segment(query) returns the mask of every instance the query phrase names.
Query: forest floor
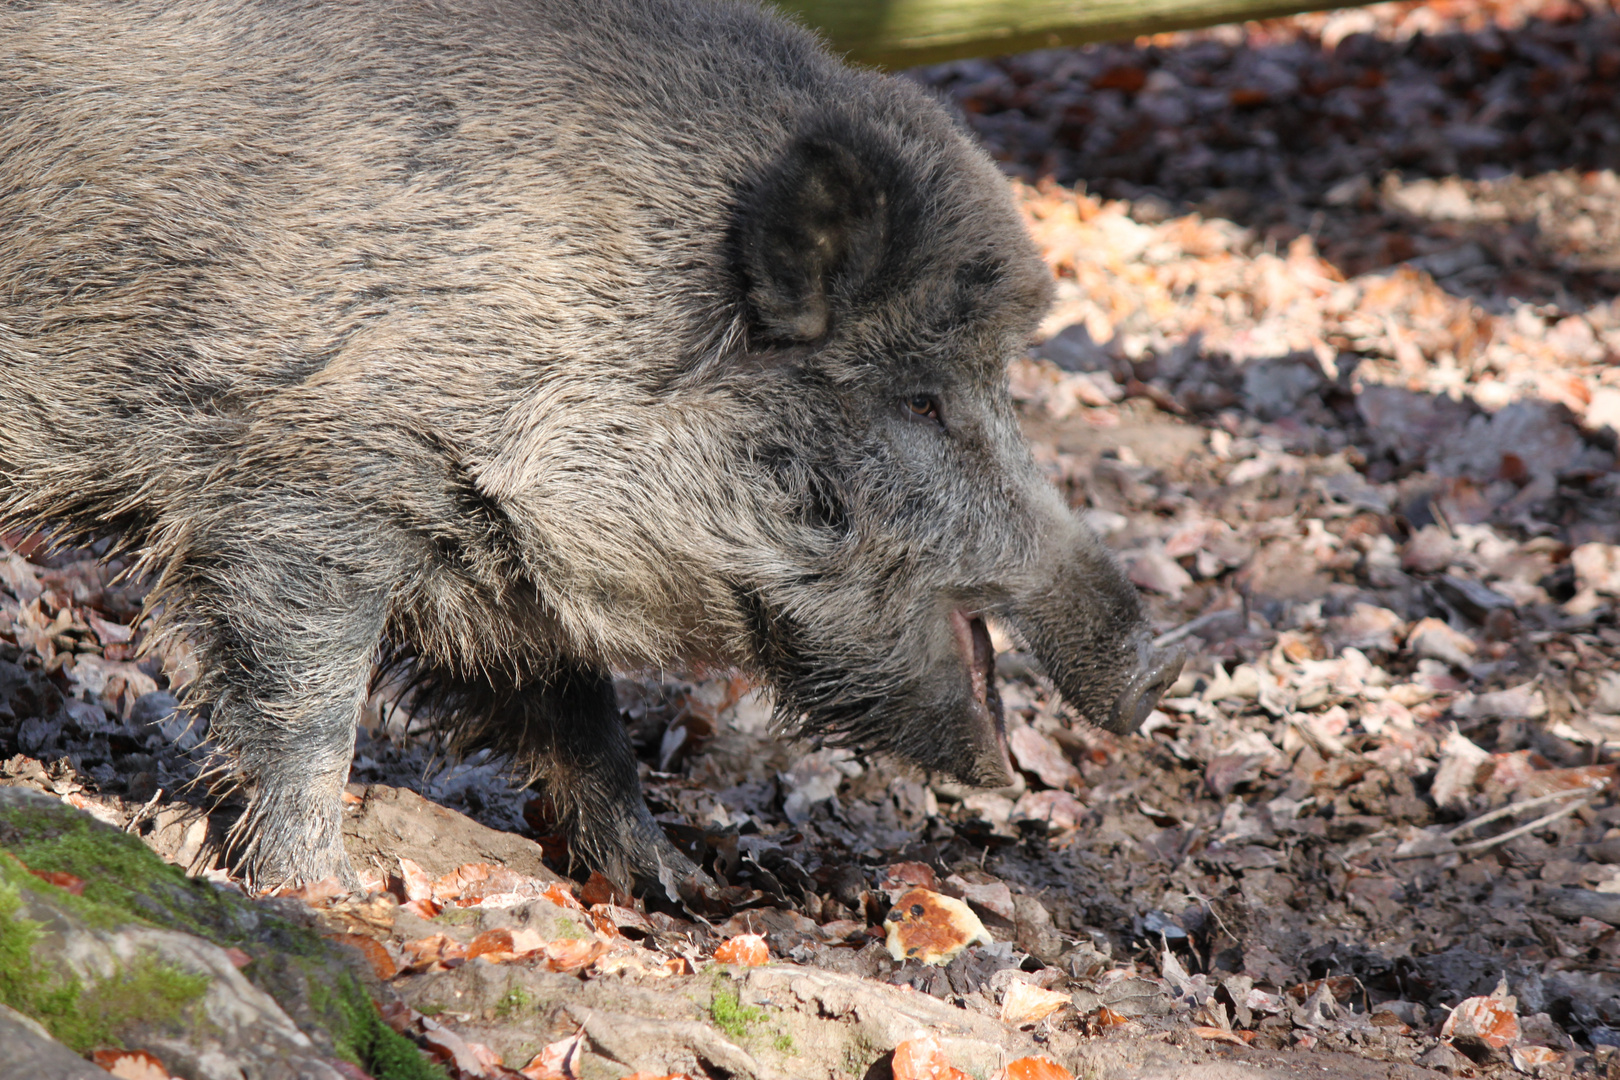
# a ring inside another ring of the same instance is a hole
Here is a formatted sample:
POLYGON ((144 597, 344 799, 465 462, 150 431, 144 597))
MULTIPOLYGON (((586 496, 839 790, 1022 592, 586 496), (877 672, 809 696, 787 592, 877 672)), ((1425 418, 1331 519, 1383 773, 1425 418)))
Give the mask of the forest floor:
MULTIPOLYGON (((497 760, 444 763, 382 693, 369 702, 350 788, 349 849, 377 892, 364 902, 313 889, 271 901, 282 914, 360 950, 385 1019, 460 1077, 649 1076, 1062 1076, 1620 1076, 1620 299, 1620 15, 1603 6, 1431 0, 930 68, 909 75, 945 94, 1007 170, 1058 283, 1056 308, 1011 383, 1039 460, 1129 566, 1159 630, 1191 647, 1185 675, 1136 736, 1103 735, 1070 713, 1013 639, 998 638, 1000 685, 1020 776, 1012 789, 974 792, 872 761, 773 740, 767 701, 739 677, 620 680, 655 815, 726 884, 723 908, 702 916, 618 896, 602 880, 570 881, 540 798, 505 783, 497 760), (938 967, 890 957, 886 935, 963 936, 951 904, 912 907, 915 889, 964 901, 991 938, 938 967)), ((219 837, 235 810, 185 788, 207 746, 169 714, 185 651, 137 660, 139 590, 81 551, 48 555, 16 536, 0 553, 0 784, 44 790, 141 839, 167 860, 220 883, 219 837)), ((200 1077, 260 1074, 171 1061, 141 1067, 200 1077)), ((335 1075, 404 1075, 353 1052, 335 1075)))

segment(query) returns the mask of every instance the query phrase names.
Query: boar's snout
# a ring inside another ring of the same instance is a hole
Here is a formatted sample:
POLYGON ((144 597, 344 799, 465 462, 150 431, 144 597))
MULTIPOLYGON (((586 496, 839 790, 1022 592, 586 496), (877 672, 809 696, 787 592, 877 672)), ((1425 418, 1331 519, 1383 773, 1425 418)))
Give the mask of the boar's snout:
POLYGON ((1158 649, 1149 642, 1143 642, 1138 649, 1139 656, 1136 670, 1129 678, 1115 705, 1111 715, 1101 720, 1101 726, 1117 734, 1128 734, 1136 731, 1154 709, 1161 698, 1178 679, 1185 661, 1185 653, 1181 648, 1158 649))
POLYGON ((1185 659, 1181 649, 1157 647, 1141 598, 1101 539, 1064 509, 1054 514, 1054 538, 1028 589, 1013 597, 1006 614, 1028 643, 1065 700, 1093 724, 1122 735, 1136 730, 1178 678, 1185 659))

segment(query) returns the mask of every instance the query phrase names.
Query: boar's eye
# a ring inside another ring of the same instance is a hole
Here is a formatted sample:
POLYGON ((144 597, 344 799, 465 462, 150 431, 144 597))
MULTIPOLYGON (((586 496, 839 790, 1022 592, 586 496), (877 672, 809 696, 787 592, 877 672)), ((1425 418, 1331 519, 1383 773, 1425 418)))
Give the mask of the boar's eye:
POLYGON ((929 421, 944 426, 938 401, 934 396, 925 394, 910 396, 906 401, 906 406, 908 413, 913 419, 929 421))

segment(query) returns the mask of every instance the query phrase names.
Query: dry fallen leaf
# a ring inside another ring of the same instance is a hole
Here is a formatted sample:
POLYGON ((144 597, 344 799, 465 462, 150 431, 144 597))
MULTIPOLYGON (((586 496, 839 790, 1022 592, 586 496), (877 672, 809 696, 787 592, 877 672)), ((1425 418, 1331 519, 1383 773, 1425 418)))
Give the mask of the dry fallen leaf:
POLYGON ((432 900, 434 881, 422 868, 419 864, 408 858, 401 856, 398 860, 405 901, 432 900))
POLYGON ((274 896, 299 900, 310 907, 322 907, 328 905, 334 899, 347 895, 348 890, 334 877, 328 877, 318 881, 290 888, 286 888, 274 891, 274 896))
POLYGON ((582 1032, 544 1046, 519 1072, 530 1080, 576 1080, 584 1045, 584 1036, 582 1032))
POLYGON ((600 941, 574 940, 559 940, 544 943, 539 950, 528 955, 527 959, 540 958, 547 970, 560 973, 577 971, 589 966, 608 951, 608 946, 600 941))
POLYGON ((562 882, 553 882, 542 891, 541 896, 545 899, 556 905, 570 910, 585 911, 585 907, 562 882))
POLYGON ((91 1055, 93 1063, 120 1080, 171 1080, 171 1075, 157 1057, 144 1050, 98 1050, 91 1055))
POLYGON ((443 905, 429 898, 408 901, 401 905, 402 909, 415 915, 425 920, 431 920, 443 912, 443 905))
POLYGON ((893 1080, 970 1080, 967 1074, 952 1066, 932 1037, 921 1033, 900 1043, 894 1049, 891 1065, 893 1080))
POLYGON ((1241 1046, 1246 1045, 1253 1039, 1253 1033, 1247 1032, 1235 1032, 1217 1027, 1199 1025, 1192 1028, 1194 1034, 1207 1041, 1223 1042, 1241 1046))
POLYGON ((70 873, 59 871, 43 871, 30 869, 29 873, 38 878, 58 887, 62 888, 72 895, 79 896, 83 895, 86 884, 85 880, 70 873))
POLYGON ((467 951, 465 946, 442 933, 436 933, 428 937, 403 943, 401 948, 405 961, 401 970, 408 972, 421 972, 435 970, 443 970, 459 965, 465 961, 467 951))
POLYGON ((1044 989, 1027 982, 1013 982, 1006 988, 1001 1009, 1001 1018, 1003 1022, 1015 1027, 1034 1024, 1070 1004, 1069 995, 1044 989))
POLYGON ((770 959, 769 950, 763 934, 741 934, 726 940, 715 950, 714 957, 717 963, 747 966, 759 966, 768 963, 770 959))
POLYGON ((1495 995, 1466 998, 1449 1015, 1441 1030, 1441 1037, 1476 1036, 1495 1049, 1502 1049, 1519 1040, 1520 1029, 1516 1013, 1516 999, 1510 995, 1495 995))
POLYGON ((1004 1073, 1004 1080, 1074 1080, 1073 1075, 1069 1070, 1045 1058, 1037 1057, 1023 1057, 1008 1063, 1004 1073))
POLYGON ((489 963, 503 963, 526 955, 542 948, 547 944, 538 932, 525 928, 513 930, 504 928, 481 932, 466 946, 466 960, 482 957, 489 963))
POLYGON ((1563 1056, 1560 1052, 1544 1046, 1534 1045, 1512 1047, 1510 1054, 1514 1068, 1521 1072, 1529 1072, 1538 1066, 1552 1064, 1560 1061, 1563 1056))
MULTIPOLYGON (((359 950, 366 959, 378 979, 386 981, 394 977, 399 971, 399 966, 382 943, 366 935, 350 933, 323 934, 328 940, 338 944, 347 945, 359 950)), ((244 964, 236 964, 240 968, 244 964)))
POLYGON ((1094 1024, 1100 1029, 1106 1029, 1123 1025, 1127 1023, 1129 1018, 1104 1006, 1098 1008, 1091 1018, 1094 1024))
POLYGON ((913 958, 925 964, 943 965, 972 944, 990 944, 994 941, 976 914, 963 901, 927 890, 914 889, 899 897, 886 920, 888 950, 897 963, 913 958))

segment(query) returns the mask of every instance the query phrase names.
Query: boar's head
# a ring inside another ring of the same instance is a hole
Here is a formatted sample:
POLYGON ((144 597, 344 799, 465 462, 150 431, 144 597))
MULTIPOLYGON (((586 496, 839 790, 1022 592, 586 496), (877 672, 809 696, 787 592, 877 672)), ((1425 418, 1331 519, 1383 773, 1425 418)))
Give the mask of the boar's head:
POLYGON ((744 455, 775 496, 773 525, 760 531, 762 547, 735 574, 734 602, 747 663, 773 682, 784 721, 828 742, 886 751, 977 785, 1007 784, 1010 768, 986 616, 1004 619, 1023 635, 1066 699, 1091 721, 1118 733, 1134 730, 1180 671, 1181 659, 1155 649, 1139 596, 1097 536, 1067 506, 1038 468, 1019 429, 1007 390, 1007 363, 1022 350, 1048 303, 1050 279, 993 164, 929 106, 886 126, 843 116, 798 133, 749 185, 736 210, 731 251, 746 318, 746 346, 727 377, 734 397, 753 412, 744 455))

